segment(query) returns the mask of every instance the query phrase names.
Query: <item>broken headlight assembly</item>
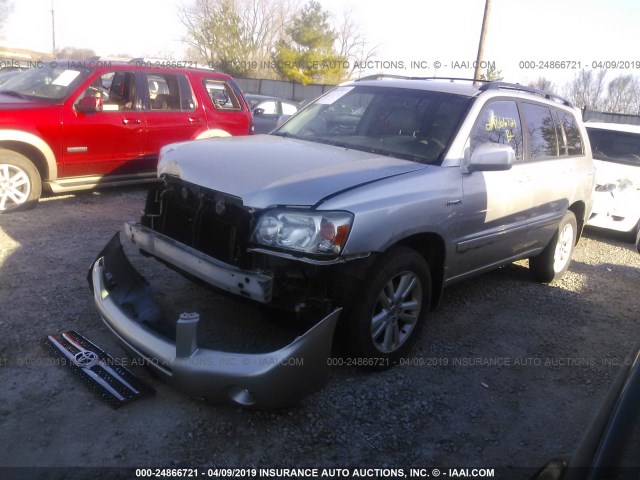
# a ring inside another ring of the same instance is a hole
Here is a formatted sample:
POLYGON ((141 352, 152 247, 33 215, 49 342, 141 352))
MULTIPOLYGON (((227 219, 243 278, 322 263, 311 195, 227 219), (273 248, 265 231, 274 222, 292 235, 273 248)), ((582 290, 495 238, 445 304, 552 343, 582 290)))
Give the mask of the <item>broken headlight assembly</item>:
POLYGON ((298 210, 294 209, 273 209, 262 213, 257 220, 251 236, 251 242, 256 245, 313 255, 326 255, 335 256, 340 254, 346 242, 352 225, 353 217, 352 213, 339 211, 334 212, 298 210))
POLYGON ((619 179, 616 183, 608 183, 601 185, 596 185, 595 190, 597 192, 610 192, 613 196, 614 192, 621 193, 630 193, 634 190, 634 186, 632 181, 628 178, 619 179))

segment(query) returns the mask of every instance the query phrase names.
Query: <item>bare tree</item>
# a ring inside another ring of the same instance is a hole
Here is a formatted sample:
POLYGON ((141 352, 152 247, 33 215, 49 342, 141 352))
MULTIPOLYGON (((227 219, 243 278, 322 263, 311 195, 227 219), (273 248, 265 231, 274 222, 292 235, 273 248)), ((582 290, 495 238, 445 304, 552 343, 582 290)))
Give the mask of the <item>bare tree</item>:
POLYGON ((364 34, 362 34, 351 10, 348 9, 344 11, 342 19, 338 26, 335 47, 336 53, 341 57, 347 58, 350 68, 344 72, 343 77, 339 80, 346 80, 355 76, 360 76, 367 62, 375 57, 375 47, 370 46, 364 34))
POLYGON ((607 94, 603 103, 604 111, 613 113, 638 114, 638 94, 640 90, 640 86, 637 79, 632 74, 618 76, 607 84, 607 94))
POLYGON ((71 47, 68 46, 56 51, 56 58, 71 60, 85 60, 97 55, 92 49, 71 47))
POLYGON ((578 72, 574 78, 565 88, 565 94, 573 103, 578 108, 586 108, 592 110, 601 110, 603 105, 604 79, 607 73, 606 68, 598 71, 582 69, 578 72))
POLYGON ((189 5, 180 7, 179 15, 182 22, 187 28, 187 35, 185 41, 192 51, 197 54, 197 60, 206 62, 213 65, 236 61, 242 58, 242 52, 238 50, 242 48, 239 32, 239 18, 235 11, 234 0, 195 0, 189 5))
POLYGON ((0 32, 4 28, 9 16, 13 10, 13 2, 10 0, 0 0, 0 32))
POLYGON ((187 35, 183 41, 188 45, 188 50, 195 60, 203 61, 237 76, 273 78, 276 74, 268 67, 272 49, 282 35, 297 1, 293 0, 192 0, 189 4, 180 6, 178 13, 180 19, 187 29, 187 35))
POLYGON ((556 93, 556 88, 553 82, 548 79, 544 77, 540 76, 535 80, 528 83, 528 86, 544 91, 549 92, 556 93))
POLYGON ((262 64, 271 59, 272 49, 283 36, 286 29, 290 22, 292 12, 297 11, 299 2, 295 0, 238 0, 242 12, 241 21, 244 26, 245 38, 249 45, 252 60, 262 64))

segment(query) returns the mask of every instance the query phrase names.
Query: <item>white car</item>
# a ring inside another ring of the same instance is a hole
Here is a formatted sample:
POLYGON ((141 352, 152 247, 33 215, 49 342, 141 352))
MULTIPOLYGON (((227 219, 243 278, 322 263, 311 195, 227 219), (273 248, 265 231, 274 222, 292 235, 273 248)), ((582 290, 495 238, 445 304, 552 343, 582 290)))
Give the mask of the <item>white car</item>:
POLYGON ((596 170, 596 184, 593 200, 593 209, 587 225, 623 232, 628 232, 630 237, 634 236, 640 223, 640 126, 623 124, 588 122, 585 124, 591 144, 594 163, 596 170))

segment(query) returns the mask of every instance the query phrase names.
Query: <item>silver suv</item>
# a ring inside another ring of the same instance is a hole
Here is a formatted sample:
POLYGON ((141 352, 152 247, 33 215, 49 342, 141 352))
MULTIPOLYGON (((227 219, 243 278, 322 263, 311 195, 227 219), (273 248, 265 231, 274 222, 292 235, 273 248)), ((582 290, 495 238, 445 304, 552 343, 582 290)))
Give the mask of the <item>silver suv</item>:
MULTIPOLYGON (((477 86, 464 82, 375 77, 344 84, 316 100, 269 135, 175 144, 162 148, 158 174, 164 182, 150 191, 141 223, 126 223, 125 234, 142 250, 178 270, 221 289, 264 304, 290 309, 301 314, 317 312, 327 316, 281 355, 298 355, 303 347, 319 358, 328 354, 336 321, 336 337, 361 364, 384 369, 406 354, 445 286, 526 257, 534 277, 541 282, 554 282, 566 272, 591 207, 594 173, 590 147, 579 113, 568 101, 545 92, 508 83, 487 83, 477 86)), ((273 405, 312 388, 313 377, 306 366, 284 376, 276 367, 269 379, 260 371, 244 369, 202 372, 177 360, 204 355, 197 346, 195 327, 180 320, 175 328, 175 342, 157 334, 155 314, 149 317, 146 299, 136 311, 130 298, 117 293, 121 283, 131 290, 130 280, 118 278, 119 267, 126 263, 116 236, 93 266, 92 277, 96 302, 107 324, 125 344, 144 356, 170 366, 171 378, 193 394, 248 405, 273 405)), ((206 351, 213 360, 220 352, 206 351)))

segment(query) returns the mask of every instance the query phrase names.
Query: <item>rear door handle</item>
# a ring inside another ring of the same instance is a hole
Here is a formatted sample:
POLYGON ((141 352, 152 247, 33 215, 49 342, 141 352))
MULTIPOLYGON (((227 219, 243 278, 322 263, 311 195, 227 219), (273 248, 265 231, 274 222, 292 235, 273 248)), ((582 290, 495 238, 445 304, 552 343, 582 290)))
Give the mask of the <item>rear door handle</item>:
POLYGON ((122 123, 126 125, 133 124, 140 124, 141 122, 141 120, 137 118, 123 118, 122 123))
POLYGON ((190 123, 202 123, 202 119, 198 117, 188 117, 189 124, 190 123))

